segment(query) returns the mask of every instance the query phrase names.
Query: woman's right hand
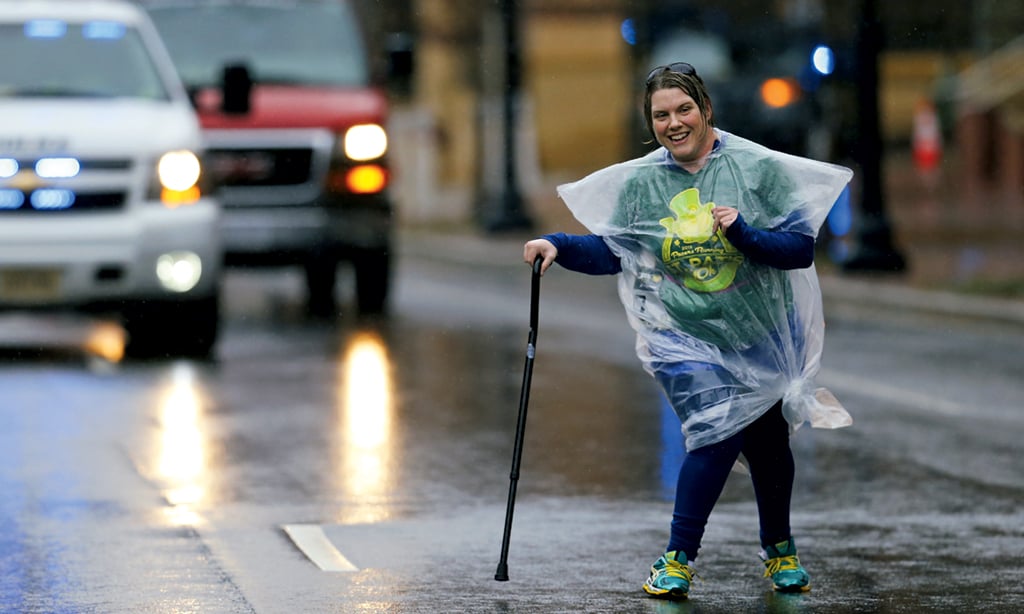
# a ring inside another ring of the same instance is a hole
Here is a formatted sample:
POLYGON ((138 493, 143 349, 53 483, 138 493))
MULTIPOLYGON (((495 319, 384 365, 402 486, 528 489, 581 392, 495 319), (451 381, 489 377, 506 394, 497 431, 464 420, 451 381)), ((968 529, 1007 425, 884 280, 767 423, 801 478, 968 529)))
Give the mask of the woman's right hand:
POLYGON ((543 258, 540 270, 542 276, 547 269, 554 262, 558 252, 557 248, 549 241, 545 239, 535 239, 527 242, 524 246, 524 261, 528 264, 532 266, 538 256, 543 258))

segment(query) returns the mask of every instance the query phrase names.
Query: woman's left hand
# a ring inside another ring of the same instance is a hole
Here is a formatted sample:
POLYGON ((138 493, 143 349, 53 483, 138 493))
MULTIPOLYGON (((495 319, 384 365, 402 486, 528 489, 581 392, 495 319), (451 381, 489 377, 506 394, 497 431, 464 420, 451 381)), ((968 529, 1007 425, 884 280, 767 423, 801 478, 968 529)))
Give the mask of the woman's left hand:
POLYGON ((717 206, 711 209, 715 221, 713 235, 720 229, 724 232, 735 222, 739 214, 737 208, 722 206, 717 206))

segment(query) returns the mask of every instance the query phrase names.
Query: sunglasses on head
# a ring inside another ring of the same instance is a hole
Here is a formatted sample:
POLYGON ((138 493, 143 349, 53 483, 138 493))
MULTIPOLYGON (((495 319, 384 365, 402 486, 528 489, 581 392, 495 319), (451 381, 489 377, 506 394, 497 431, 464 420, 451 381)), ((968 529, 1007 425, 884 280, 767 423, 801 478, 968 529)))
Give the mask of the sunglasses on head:
POLYGON ((684 62, 677 62, 666 65, 658 66, 649 72, 646 79, 646 83, 650 84, 654 77, 665 71, 669 71, 692 76, 696 75, 696 70, 691 64, 684 62))

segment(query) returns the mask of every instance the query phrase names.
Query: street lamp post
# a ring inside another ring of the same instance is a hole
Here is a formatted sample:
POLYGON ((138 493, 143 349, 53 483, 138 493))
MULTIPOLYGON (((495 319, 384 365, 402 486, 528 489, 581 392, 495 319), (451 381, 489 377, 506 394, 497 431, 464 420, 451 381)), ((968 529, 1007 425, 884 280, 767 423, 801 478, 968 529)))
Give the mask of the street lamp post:
POLYGON ((860 222, 857 245, 851 257, 843 263, 843 269, 853 271, 899 272, 906 269, 906 261, 893 245, 892 235, 886 210, 882 160, 884 152, 879 116, 879 55, 882 49, 882 27, 879 21, 877 0, 862 0, 860 18, 857 29, 857 81, 858 137, 854 149, 854 158, 861 171, 860 222))
POLYGON ((858 242, 851 257, 842 263, 843 269, 851 271, 901 272, 906 269, 906 260, 894 246, 885 207, 882 163, 884 148, 880 133, 878 57, 882 46, 882 33, 877 14, 876 0, 863 0, 861 14, 857 30, 857 48, 856 69, 858 123, 857 140, 852 153, 862 173, 861 215, 858 242))
POLYGON ((497 214, 485 222, 487 230, 494 232, 531 229, 533 225, 524 210, 523 201, 519 186, 517 163, 518 154, 516 129, 518 114, 518 102, 521 86, 521 71, 519 41, 518 9, 515 5, 516 0, 500 0, 504 39, 505 87, 503 94, 503 147, 504 177, 503 188, 497 204, 497 214))

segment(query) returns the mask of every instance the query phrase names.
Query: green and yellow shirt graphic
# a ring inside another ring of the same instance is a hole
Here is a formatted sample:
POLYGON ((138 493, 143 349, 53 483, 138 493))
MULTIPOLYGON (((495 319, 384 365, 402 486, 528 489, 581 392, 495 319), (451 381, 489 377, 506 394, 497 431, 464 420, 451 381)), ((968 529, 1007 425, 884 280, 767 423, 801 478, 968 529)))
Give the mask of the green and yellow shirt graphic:
POLYGON ((790 294, 785 272, 752 262, 727 240, 723 230, 715 230, 712 210, 717 204, 736 207, 750 225, 769 227, 795 208, 791 200, 777 197, 785 178, 753 160, 747 166, 759 168, 757 183, 745 178, 743 167, 730 158, 714 159, 702 172, 693 176, 662 165, 640 167, 625 182, 618 195, 618 205, 609 225, 617 230, 607 235, 623 260, 624 269, 641 271, 637 279, 642 287, 654 282, 653 290, 676 329, 719 347, 744 348, 764 341, 780 321, 785 321, 790 294), (643 253, 653 255, 654 262, 649 264, 643 253))
POLYGON ((716 292, 729 287, 735 279, 737 270, 743 260, 742 254, 726 239, 722 230, 714 231, 713 202, 701 203, 699 189, 689 188, 679 193, 670 200, 669 208, 675 216, 662 218, 658 222, 668 231, 662 246, 661 256, 667 271, 688 288, 700 292, 716 292))

